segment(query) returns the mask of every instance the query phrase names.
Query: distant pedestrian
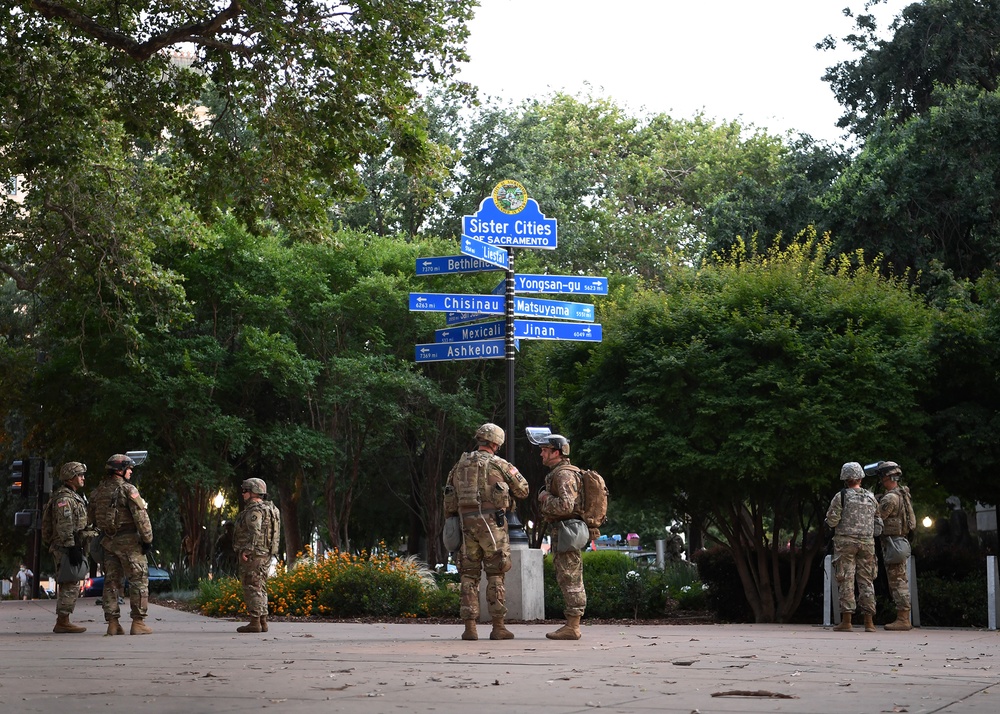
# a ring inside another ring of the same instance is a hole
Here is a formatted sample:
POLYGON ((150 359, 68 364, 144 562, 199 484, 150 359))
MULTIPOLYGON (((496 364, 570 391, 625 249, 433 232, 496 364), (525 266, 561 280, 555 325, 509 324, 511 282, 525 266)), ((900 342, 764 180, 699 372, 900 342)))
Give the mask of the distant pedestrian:
POLYGON ((267 500, 266 482, 257 478, 243 480, 241 491, 244 507, 236 518, 233 541, 245 604, 250 620, 248 624, 237 628, 238 633, 250 633, 267 632, 268 601, 266 583, 272 558, 279 553, 280 535, 280 513, 275 505, 267 500))
POLYGON ((865 632, 876 632, 873 618, 875 611, 875 600, 873 582, 877 573, 877 561, 875 551, 874 538, 882 532, 883 523, 879 513, 878 502, 873 493, 861 488, 864 472, 859 462, 848 462, 842 466, 840 479, 846 482, 845 487, 832 498, 825 521, 828 526, 835 529, 833 562, 839 587, 841 623, 833 629, 840 632, 851 631, 853 614, 858 610, 863 614, 865 632), (856 601, 855 584, 858 592, 856 601))
POLYGON ((21 600, 31 600, 31 592, 34 574, 24 563, 21 563, 16 577, 18 584, 18 590, 21 600))

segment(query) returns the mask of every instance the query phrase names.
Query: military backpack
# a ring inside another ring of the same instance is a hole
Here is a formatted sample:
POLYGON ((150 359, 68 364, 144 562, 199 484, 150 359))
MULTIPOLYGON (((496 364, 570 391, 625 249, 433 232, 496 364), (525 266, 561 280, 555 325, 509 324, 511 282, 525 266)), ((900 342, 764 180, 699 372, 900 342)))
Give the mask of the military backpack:
POLYGON ((583 497, 583 505, 581 518, 590 529, 599 529, 607 520, 607 514, 609 494, 605 481, 599 473, 593 470, 581 470, 579 474, 582 484, 581 493, 583 497))

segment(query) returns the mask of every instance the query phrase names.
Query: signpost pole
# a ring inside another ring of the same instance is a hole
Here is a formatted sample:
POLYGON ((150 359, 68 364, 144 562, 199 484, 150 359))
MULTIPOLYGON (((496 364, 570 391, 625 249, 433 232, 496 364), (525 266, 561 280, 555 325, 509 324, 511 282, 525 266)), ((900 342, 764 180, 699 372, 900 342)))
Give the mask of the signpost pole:
MULTIPOLYGON (((505 354, 507 370, 507 420, 506 461, 515 464, 515 372, 514 307, 515 281, 514 264, 514 252, 512 248, 506 248, 508 255, 508 265, 506 273, 505 308, 506 306, 505 354)), ((528 547, 528 537, 517 514, 516 503, 510 510, 508 536, 512 547, 528 547)))

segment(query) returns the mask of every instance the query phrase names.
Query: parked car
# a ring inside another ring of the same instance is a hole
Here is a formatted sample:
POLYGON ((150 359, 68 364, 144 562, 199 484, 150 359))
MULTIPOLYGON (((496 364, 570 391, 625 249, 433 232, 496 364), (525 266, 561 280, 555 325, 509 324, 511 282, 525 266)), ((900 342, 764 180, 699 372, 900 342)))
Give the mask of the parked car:
MULTIPOLYGON (((171 575, 169 571, 156 565, 150 558, 148 563, 149 579, 149 592, 169 592, 172 588, 171 575)), ((88 578, 84 581, 82 597, 102 597, 104 588, 104 574, 92 578, 88 578)), ((124 584, 125 595, 128 593, 128 582, 127 577, 124 584)))

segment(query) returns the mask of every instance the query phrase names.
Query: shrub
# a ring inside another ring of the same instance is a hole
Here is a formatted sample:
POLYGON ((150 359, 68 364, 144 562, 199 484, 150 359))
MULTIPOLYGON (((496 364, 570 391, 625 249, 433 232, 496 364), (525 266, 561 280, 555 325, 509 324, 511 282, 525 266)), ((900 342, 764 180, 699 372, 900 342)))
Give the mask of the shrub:
POLYGON ((709 549, 698 551, 693 558, 702 579, 708 585, 707 596, 708 605, 720 620, 731 622, 753 622, 754 615, 746 599, 742 584, 730 551, 722 546, 715 546, 709 549))
POLYGON ((918 591, 921 625, 926 626, 965 627, 986 627, 988 623, 988 604, 986 580, 982 573, 976 576, 958 580, 932 575, 922 575, 918 573, 918 591))

